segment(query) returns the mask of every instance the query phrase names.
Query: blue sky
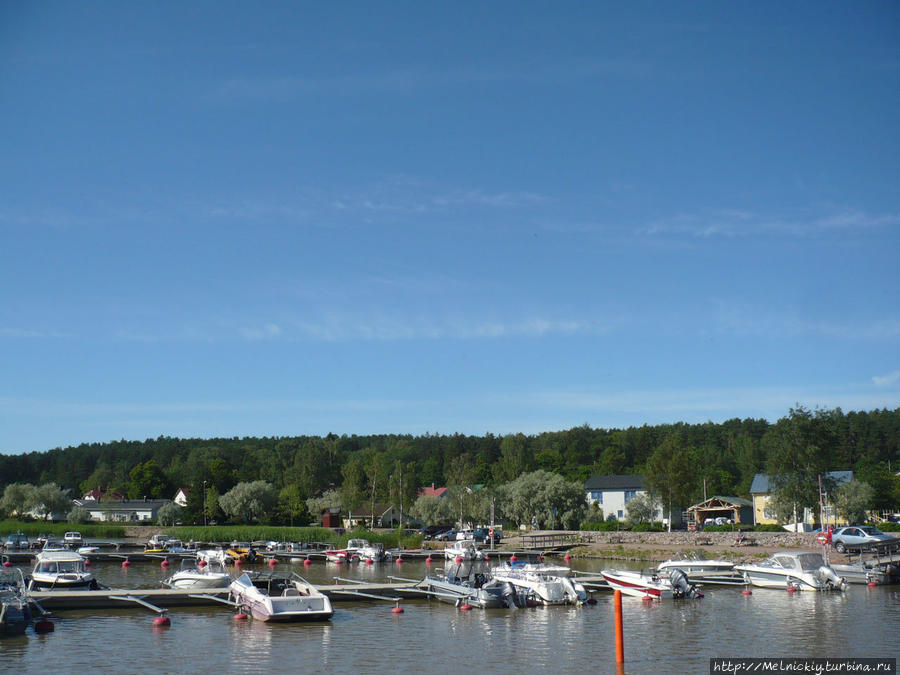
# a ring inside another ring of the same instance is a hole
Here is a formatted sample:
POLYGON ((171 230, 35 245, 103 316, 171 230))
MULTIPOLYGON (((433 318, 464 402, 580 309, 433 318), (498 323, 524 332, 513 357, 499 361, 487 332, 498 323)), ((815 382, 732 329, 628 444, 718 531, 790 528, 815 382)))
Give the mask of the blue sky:
POLYGON ((599 427, 783 416, 793 404, 864 410, 900 406, 900 9, 898 3, 217 3, 7 2, 0 5, 0 368, 0 452, 14 452, 125 438, 374 433, 534 433, 587 423, 599 427))

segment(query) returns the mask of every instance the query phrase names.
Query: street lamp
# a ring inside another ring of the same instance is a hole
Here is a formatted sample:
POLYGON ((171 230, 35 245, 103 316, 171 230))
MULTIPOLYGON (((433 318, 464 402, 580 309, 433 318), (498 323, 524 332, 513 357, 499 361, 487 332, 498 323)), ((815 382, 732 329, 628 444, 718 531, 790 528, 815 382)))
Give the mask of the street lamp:
POLYGON ((206 500, 206 488, 207 482, 205 479, 203 482, 203 510, 204 528, 207 524, 206 500))

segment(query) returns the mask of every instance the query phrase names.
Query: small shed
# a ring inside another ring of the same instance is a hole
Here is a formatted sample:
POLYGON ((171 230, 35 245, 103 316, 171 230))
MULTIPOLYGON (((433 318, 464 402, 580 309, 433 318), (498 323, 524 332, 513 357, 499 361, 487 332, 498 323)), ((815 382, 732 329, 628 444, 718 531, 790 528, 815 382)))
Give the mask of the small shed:
POLYGON ((688 508, 691 521, 701 526, 708 519, 722 517, 726 518, 737 524, 753 524, 752 502, 746 499, 728 496, 715 496, 688 508))
POLYGON ((329 507, 325 509, 324 508, 321 514, 322 526, 328 528, 332 528, 341 527, 340 507, 329 507))

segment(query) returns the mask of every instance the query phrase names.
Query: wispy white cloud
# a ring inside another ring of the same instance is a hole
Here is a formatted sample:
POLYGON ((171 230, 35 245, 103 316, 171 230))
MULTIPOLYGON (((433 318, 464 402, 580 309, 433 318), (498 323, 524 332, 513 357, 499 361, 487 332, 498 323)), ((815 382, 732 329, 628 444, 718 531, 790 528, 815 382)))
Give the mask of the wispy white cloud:
POLYGON ((851 340, 895 340, 900 338, 900 319, 888 318, 866 321, 860 320, 844 322, 831 319, 820 319, 806 316, 790 311, 778 311, 736 304, 731 301, 720 301, 713 316, 715 329, 721 332, 747 336, 771 336, 776 337, 812 335, 851 340))
POLYGON ((65 332, 15 328, 4 328, 0 327, 0 337, 16 338, 21 339, 57 339, 71 337, 71 335, 65 332))
POLYGON ((884 387, 896 384, 900 381, 900 370, 896 370, 886 375, 880 376, 872 376, 872 382, 877 386, 884 387))
POLYGON ((719 415, 761 416, 770 419, 784 415, 799 402, 809 407, 840 408, 847 410, 869 410, 883 407, 892 408, 900 406, 900 394, 890 394, 865 392, 856 384, 844 386, 814 387, 776 387, 653 389, 622 391, 549 391, 503 397, 506 403, 606 414, 621 413, 644 415, 648 420, 668 416, 673 420, 704 420, 719 415))
POLYGON ((254 75, 238 75, 213 83, 206 91, 207 99, 216 102, 257 102, 282 103, 309 96, 337 96, 406 95, 425 90, 455 88, 476 87, 501 83, 557 86, 563 82, 568 83, 601 79, 644 79, 652 73, 650 63, 639 59, 617 58, 574 62, 481 63, 445 68, 419 66, 328 74, 280 73, 261 73, 254 75))
POLYGON ((691 214, 680 214, 656 220, 637 228, 637 234, 645 236, 683 236, 699 239, 753 237, 769 235, 780 236, 805 237, 827 232, 884 228, 900 226, 900 213, 871 213, 860 210, 839 210, 826 214, 803 216, 769 215, 738 209, 723 209, 707 213, 691 214))

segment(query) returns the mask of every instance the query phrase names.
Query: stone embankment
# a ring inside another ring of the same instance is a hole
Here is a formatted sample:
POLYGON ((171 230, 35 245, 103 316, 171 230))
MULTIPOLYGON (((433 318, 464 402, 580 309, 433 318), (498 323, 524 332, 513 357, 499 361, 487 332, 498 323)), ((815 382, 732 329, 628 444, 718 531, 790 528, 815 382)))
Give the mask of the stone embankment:
POLYGON ((549 550, 553 545, 566 544, 571 547, 568 552, 575 557, 588 557, 634 560, 660 561, 683 554, 691 555, 701 551, 707 557, 723 557, 737 561, 759 559, 779 550, 793 549, 820 550, 813 534, 782 532, 749 532, 741 536, 735 532, 699 532, 687 531, 661 532, 633 532, 544 531, 527 533, 522 537, 514 537, 504 541, 504 548, 535 548, 528 545, 537 541, 546 544, 540 547, 549 550))

